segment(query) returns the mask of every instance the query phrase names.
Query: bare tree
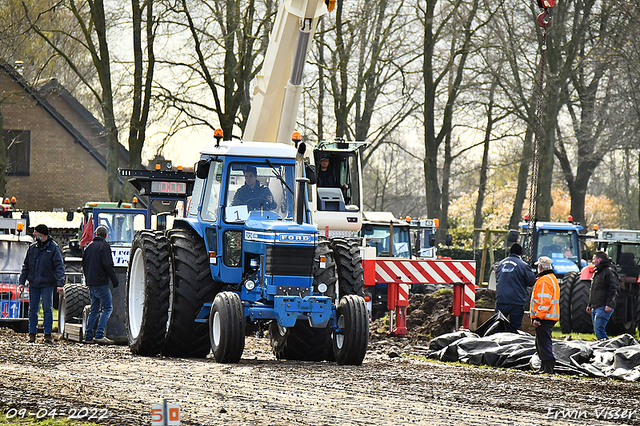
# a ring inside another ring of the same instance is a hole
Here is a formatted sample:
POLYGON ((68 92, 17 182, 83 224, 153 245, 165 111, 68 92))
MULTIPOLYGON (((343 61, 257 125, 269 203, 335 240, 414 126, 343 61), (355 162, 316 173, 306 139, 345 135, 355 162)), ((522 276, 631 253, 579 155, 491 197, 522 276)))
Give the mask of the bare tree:
MULTIPOLYGON (((30 29, 43 39, 66 63, 93 95, 100 106, 106 131, 107 147, 107 184, 109 195, 112 200, 123 199, 123 194, 118 175, 118 160, 120 145, 114 105, 114 91, 112 83, 112 67, 110 50, 107 35, 108 31, 106 13, 103 0, 89 0, 79 3, 74 0, 60 0, 49 9, 38 13, 33 12, 23 0, 24 15, 29 23, 30 29), (75 24, 80 28, 80 38, 55 26, 50 28, 48 14, 55 13, 57 8, 64 8, 73 16, 75 24), (90 57, 98 82, 93 81, 92 76, 84 73, 77 56, 68 50, 65 44, 59 43, 60 39, 71 39, 84 48, 90 57), (54 38, 52 34, 60 36, 54 38)), ((142 51, 140 32, 142 28, 141 21, 142 8, 133 0, 134 10, 134 30, 139 32, 134 37, 134 52, 135 57, 134 110, 130 118, 130 134, 129 141, 133 143, 134 148, 130 157, 130 166, 139 167, 141 163, 141 147, 144 142, 144 131, 148 114, 149 102, 148 98, 143 100, 141 59, 142 51)), ((153 49, 146 49, 152 59, 147 62, 147 73, 153 74, 153 49)), ((152 25, 153 15, 149 9, 147 25, 152 25)), ((144 93, 149 95, 151 77, 146 82, 147 88, 144 93)), ((151 9, 152 0, 148 0, 145 5, 151 9)), ((153 36, 147 36, 147 42, 153 42, 153 36)), ((153 33, 149 30, 148 35, 153 33)))

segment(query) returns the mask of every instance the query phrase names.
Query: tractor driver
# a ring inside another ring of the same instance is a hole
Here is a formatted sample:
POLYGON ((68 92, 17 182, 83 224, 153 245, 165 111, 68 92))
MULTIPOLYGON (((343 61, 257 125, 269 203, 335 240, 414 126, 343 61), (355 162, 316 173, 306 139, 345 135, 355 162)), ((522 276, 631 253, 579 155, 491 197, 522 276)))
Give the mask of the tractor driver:
POLYGON ((247 205, 248 210, 257 210, 261 208, 268 210, 273 210, 277 208, 277 203, 273 201, 273 196, 270 190, 261 184, 257 179, 257 171, 255 166, 247 166, 244 172, 245 184, 236 191, 232 203, 233 206, 240 205, 247 205))

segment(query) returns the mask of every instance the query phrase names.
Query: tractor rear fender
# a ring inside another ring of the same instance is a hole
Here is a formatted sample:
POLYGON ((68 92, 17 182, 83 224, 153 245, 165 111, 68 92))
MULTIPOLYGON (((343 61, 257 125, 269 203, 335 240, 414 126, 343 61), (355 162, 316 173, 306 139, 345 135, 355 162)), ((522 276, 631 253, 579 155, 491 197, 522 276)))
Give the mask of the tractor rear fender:
POLYGON ((579 280, 581 281, 584 280, 591 280, 593 276, 594 272, 594 267, 593 265, 589 265, 582 269, 579 280))

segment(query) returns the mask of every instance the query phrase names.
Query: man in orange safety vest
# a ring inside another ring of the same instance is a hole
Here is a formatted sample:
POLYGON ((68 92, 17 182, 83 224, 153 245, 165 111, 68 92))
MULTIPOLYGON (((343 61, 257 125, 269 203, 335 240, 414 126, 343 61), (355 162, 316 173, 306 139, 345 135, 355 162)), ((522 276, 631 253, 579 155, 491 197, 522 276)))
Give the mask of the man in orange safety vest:
POLYGON ((538 273, 535 285, 532 293, 530 307, 530 316, 533 324, 536 329, 536 350, 541 362, 540 372, 548 374, 554 374, 555 357, 553 353, 552 338, 552 330, 555 324, 559 319, 559 303, 560 293, 559 284, 557 279, 553 272, 552 261, 549 257, 543 256, 536 262, 538 273))

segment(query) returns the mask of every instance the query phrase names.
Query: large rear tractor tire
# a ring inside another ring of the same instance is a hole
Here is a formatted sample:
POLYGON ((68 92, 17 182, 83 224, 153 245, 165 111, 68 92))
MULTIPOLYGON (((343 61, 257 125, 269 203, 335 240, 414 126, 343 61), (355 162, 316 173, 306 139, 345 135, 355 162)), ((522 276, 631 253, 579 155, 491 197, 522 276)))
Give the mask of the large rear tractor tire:
POLYGON ((571 318, 572 314, 571 307, 571 298, 573 289, 580 276, 580 272, 573 271, 567 273, 564 277, 560 289, 560 297, 559 301, 560 315, 560 322, 561 332, 564 334, 570 334, 572 330, 572 323, 571 318))
POLYGON ((341 299, 336 311, 337 319, 337 324, 340 331, 334 331, 333 336, 333 350, 335 359, 339 365, 361 365, 365 356, 367 348, 369 335, 369 327, 368 314, 365 302, 362 297, 354 295, 347 295, 341 299))
POLYGON ((63 292, 60 296, 60 301, 58 313, 58 329, 60 333, 64 333, 65 324, 68 323, 80 324, 82 321, 82 314, 84 307, 90 303, 90 295, 89 288, 81 284, 66 284, 63 288, 63 292))
POLYGON ((143 230, 136 233, 132 241, 127 278, 125 304, 127 332, 131 353, 147 356, 153 356, 160 353, 164 345, 168 316, 170 293, 170 252, 168 238, 160 231, 143 230))
POLYGON ((342 238, 333 238, 331 241, 335 261, 337 265, 338 278, 339 282, 339 294, 341 297, 347 295, 355 295, 364 297, 364 282, 363 267, 358 240, 342 238))
POLYGON ((211 348, 216 362, 221 363, 239 363, 245 346, 245 327, 242 302, 238 294, 233 292, 220 292, 215 297, 209 318, 209 336, 211 348))
POLYGON ((593 333, 593 325, 591 315, 585 310, 589 302, 590 288, 590 281, 586 280, 582 280, 575 283, 572 290, 571 301, 571 319, 573 332, 578 333, 593 333))
POLYGON ((209 264, 209 257, 203 240, 193 229, 174 229, 169 232, 173 270, 172 295, 172 303, 166 340, 163 350, 163 355, 178 357, 205 357, 211 350, 208 327, 207 323, 195 323, 197 315, 205 303, 213 301, 221 288, 221 284, 213 282, 209 264))

